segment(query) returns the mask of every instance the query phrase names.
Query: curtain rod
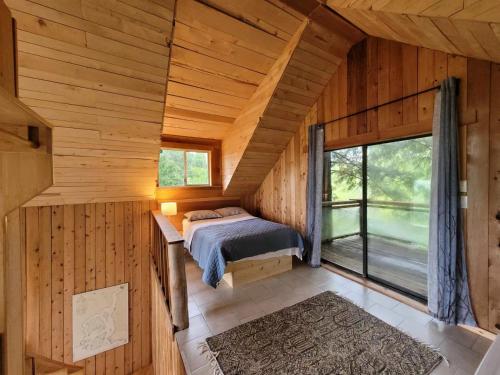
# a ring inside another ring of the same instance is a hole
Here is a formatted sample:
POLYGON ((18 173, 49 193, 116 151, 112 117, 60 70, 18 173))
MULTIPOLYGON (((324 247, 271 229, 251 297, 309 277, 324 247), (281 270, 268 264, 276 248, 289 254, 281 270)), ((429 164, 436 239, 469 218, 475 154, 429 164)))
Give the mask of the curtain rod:
POLYGON ((358 115, 385 106, 416 96, 430 92, 434 90, 440 90, 440 86, 435 86, 425 90, 404 96, 400 98, 389 101, 363 110, 341 117, 327 121, 316 124, 318 125, 326 125, 332 123, 358 115))

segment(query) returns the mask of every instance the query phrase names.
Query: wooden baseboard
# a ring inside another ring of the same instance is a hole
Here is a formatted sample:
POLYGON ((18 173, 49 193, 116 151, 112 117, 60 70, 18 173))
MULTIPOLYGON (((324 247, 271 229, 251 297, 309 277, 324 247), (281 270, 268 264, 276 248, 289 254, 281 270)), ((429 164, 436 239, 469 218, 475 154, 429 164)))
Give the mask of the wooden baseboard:
POLYGON ((257 260, 240 261, 227 264, 226 271, 224 275, 224 280, 233 288, 273 276, 288 271, 292 269, 292 256, 283 256, 279 257, 257 260))

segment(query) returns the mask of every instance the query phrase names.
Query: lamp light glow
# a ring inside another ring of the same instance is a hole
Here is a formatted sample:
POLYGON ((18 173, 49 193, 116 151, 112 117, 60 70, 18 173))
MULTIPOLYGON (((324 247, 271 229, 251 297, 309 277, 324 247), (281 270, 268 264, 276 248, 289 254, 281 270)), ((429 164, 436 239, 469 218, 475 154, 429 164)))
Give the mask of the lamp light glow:
POLYGON ((169 216, 173 216, 177 215, 177 206, 176 202, 163 202, 165 203, 161 203, 161 211, 162 215, 169 216))

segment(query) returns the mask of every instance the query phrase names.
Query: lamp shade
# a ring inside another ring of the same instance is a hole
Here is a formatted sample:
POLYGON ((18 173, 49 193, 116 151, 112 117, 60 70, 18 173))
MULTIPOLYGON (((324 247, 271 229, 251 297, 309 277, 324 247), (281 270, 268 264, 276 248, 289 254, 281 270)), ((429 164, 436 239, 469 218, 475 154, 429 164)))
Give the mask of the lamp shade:
POLYGON ((163 202, 165 203, 161 203, 161 213, 166 216, 172 216, 177 215, 177 206, 176 202, 163 202))

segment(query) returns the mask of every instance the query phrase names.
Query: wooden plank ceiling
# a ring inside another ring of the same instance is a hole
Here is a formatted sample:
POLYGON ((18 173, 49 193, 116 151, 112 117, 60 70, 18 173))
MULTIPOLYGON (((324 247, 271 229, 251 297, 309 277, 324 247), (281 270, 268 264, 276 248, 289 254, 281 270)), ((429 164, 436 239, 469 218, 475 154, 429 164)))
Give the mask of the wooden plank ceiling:
POLYGON ((368 34, 379 37, 459 55, 500 62, 500 2, 496 0, 468 1, 460 0, 433 0, 419 1, 397 0, 327 0, 326 4, 345 18, 368 34))
POLYGON ((352 46, 364 38, 364 34, 322 5, 314 7, 288 44, 266 78, 261 83, 255 93, 234 122, 231 130, 223 140, 222 150, 223 168, 223 187, 225 195, 242 195, 254 192, 274 165, 282 152, 295 133, 309 111, 352 46))
POLYGON ((165 110, 164 134, 223 139, 235 120, 284 49, 286 45, 306 17, 286 7, 276 0, 239 1, 229 0, 206 0, 202 2, 193 0, 178 0, 172 50, 172 58, 169 75, 169 84, 165 110))
POLYGON ((154 197, 158 154, 160 143, 173 16, 174 0, 66 0, 62 1, 42 0, 5 0, 17 22, 19 82, 19 95, 21 100, 54 125, 53 153, 54 157, 54 186, 29 203, 38 205, 145 199, 154 197))

